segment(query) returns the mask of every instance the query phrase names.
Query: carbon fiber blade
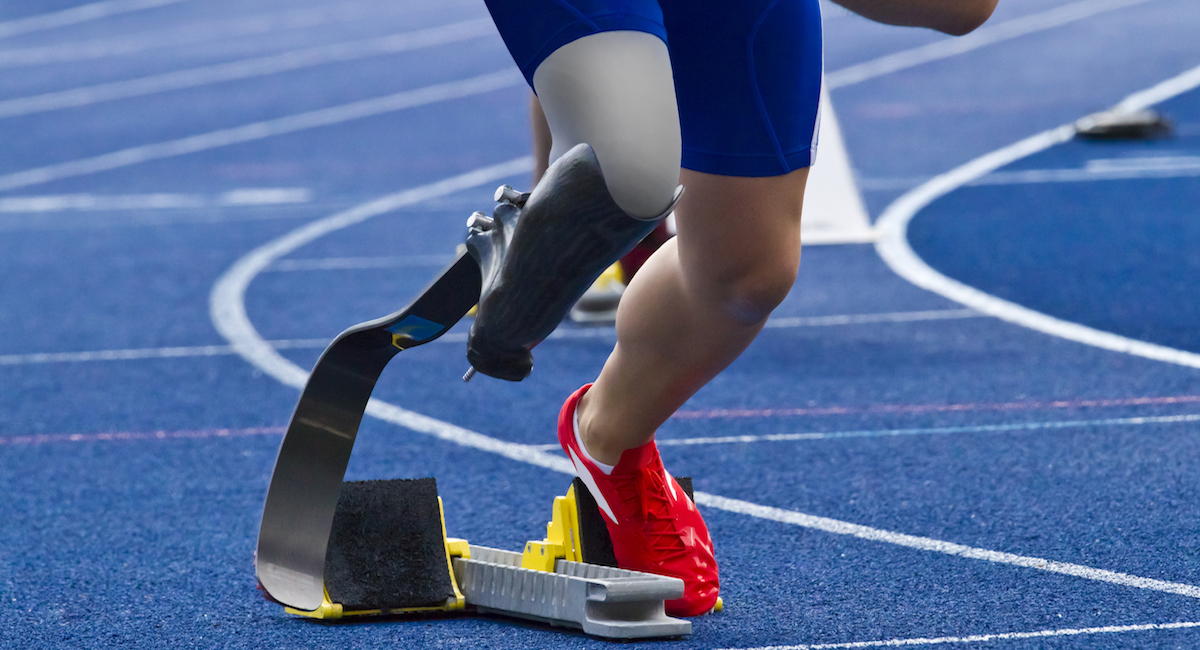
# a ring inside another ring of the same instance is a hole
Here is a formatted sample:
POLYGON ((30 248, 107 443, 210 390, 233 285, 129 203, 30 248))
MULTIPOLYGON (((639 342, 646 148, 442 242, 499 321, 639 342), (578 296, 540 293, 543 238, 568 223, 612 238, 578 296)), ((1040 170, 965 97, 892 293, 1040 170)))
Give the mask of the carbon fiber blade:
POLYGON ((357 325, 340 334, 319 358, 303 391, 280 448, 266 498, 257 546, 256 569, 258 580, 271 598, 297 610, 311 611, 320 607, 324 599, 324 571, 327 546, 343 478, 368 400, 384 367, 399 351, 432 341, 450 329, 479 299, 481 282, 478 264, 469 255, 462 253, 410 306, 386 317, 357 325))

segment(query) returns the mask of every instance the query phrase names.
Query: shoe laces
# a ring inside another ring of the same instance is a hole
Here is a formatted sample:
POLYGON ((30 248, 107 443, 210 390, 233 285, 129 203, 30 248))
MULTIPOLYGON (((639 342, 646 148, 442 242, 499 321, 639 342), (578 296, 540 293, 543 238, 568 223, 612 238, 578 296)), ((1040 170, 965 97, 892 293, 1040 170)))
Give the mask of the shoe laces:
POLYGON ((664 470, 655 462, 634 472, 613 477, 618 494, 625 503, 637 506, 641 515, 643 529, 647 535, 649 547, 655 551, 655 564, 662 564, 677 557, 687 556, 689 552, 677 524, 677 519, 670 514, 671 503, 668 494, 670 488, 667 484, 664 470))

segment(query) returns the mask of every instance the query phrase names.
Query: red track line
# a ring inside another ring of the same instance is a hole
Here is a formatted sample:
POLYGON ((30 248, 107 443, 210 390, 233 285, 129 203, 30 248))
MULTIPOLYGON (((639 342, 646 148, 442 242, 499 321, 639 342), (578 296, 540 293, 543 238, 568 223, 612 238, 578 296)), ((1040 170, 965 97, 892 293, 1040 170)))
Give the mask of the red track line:
POLYGON ((194 439, 264 435, 281 435, 286 432, 286 427, 259 427, 235 429, 216 429, 140 432, 113 432, 62 434, 41 434, 0 437, 0 445, 37 444, 64 442, 85 442, 142 440, 194 439))
POLYGON ((998 403, 922 404, 899 404, 864 406, 838 406, 799 408, 759 409, 721 409, 678 411, 672 417, 676 419, 701 419, 809 416, 859 414, 894 413, 966 412, 971 411, 1007 411, 1049 409, 1181 404, 1200 403, 1200 395, 1180 395, 1174 396, 1081 400, 1029 401, 998 403))

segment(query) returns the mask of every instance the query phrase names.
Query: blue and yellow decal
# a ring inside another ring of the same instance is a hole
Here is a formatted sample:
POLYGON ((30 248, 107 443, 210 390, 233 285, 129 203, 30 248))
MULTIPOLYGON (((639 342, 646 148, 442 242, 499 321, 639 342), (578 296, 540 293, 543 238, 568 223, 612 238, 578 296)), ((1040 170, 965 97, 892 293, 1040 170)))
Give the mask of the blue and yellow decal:
POLYGON ((423 318, 410 314, 394 325, 385 329, 392 334, 392 344, 399 349, 405 349, 424 342, 433 338, 445 331, 445 326, 423 318))

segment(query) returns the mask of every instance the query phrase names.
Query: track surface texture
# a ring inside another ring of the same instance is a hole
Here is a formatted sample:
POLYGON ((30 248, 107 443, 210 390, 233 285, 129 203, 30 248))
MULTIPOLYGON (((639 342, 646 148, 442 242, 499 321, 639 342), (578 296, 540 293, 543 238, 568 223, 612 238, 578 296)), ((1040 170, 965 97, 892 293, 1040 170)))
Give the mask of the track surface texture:
MULTIPOLYGON (((1177 127, 1170 140, 1101 143, 1062 139, 975 169, 974 162, 1200 67, 1200 16, 1191 0, 1003 0, 989 24, 964 39, 873 24, 826 4, 826 76, 865 205, 881 231, 879 243, 806 247, 797 285, 753 347, 660 430, 661 453, 673 474, 692 477, 721 561, 725 611, 694 620, 694 635, 637 647, 750 649, 763 647, 1186 648, 1200 646, 1200 93, 1182 81, 1155 104, 1177 127), (1124 340, 1153 344, 1162 354, 1129 353, 1124 340), (951 284, 993 302, 961 302, 951 284)), ((271 464, 305 375, 326 343, 345 327, 401 308, 451 256, 472 210, 489 210, 495 185, 528 186, 527 90, 478 0, 103 0, 29 0, 0 6, 0 491, 0 646, 7 648, 606 648, 577 632, 492 617, 437 616, 326 625, 290 616, 256 593, 251 557, 271 464)), ((401 354, 383 375, 351 461, 348 480, 437 477, 450 535, 509 550, 542 536, 551 500, 570 484, 552 430, 561 400, 596 374, 614 339, 611 328, 565 325, 538 349, 535 373, 517 386, 483 377, 464 385, 464 324, 438 342, 401 354)))

